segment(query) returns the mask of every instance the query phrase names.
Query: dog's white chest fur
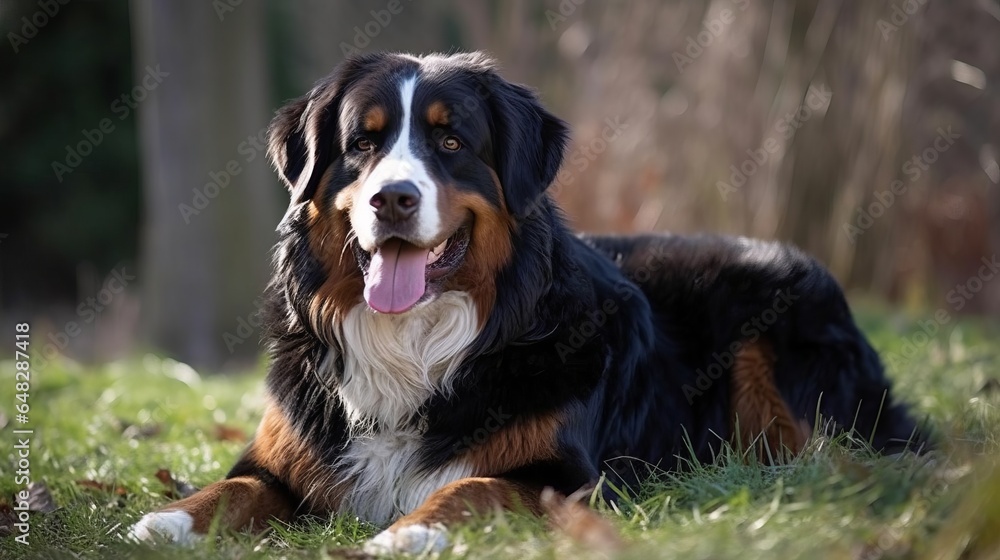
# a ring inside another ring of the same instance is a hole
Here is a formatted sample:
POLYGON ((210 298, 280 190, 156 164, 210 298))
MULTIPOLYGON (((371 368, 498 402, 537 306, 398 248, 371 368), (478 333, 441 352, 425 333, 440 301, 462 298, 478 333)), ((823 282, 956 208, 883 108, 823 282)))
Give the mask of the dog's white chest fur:
POLYGON ((399 431, 394 433, 377 434, 369 438, 360 438, 352 441, 345 455, 346 476, 350 477, 352 484, 345 497, 344 509, 367 521, 380 525, 384 525, 416 509, 436 490, 449 483, 472 475, 472 468, 461 462, 454 462, 441 469, 425 473, 416 471, 419 448, 419 433, 399 431))
POLYGON ((345 509, 370 522, 383 524, 416 508, 435 490, 448 483, 470 475, 471 468, 457 462, 430 473, 416 473, 421 434, 409 424, 421 405, 436 392, 447 392, 468 347, 479 333, 475 304, 465 292, 446 292, 433 301, 401 315, 376 314, 362 304, 347 312, 337 336, 343 349, 344 376, 338 393, 348 418, 351 441, 338 468, 352 485, 345 498, 345 509))

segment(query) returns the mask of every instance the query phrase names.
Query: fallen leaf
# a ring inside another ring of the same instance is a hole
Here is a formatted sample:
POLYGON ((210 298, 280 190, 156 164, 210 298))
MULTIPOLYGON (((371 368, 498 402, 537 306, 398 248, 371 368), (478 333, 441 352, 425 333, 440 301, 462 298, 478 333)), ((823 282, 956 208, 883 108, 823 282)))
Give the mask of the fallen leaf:
POLYGON ((0 503, 0 537, 6 537, 15 533, 14 526, 17 521, 17 516, 10 505, 5 502, 0 503))
POLYGON ((161 481, 168 489, 165 495, 170 498, 175 499, 181 499, 192 495, 200 489, 186 482, 175 479, 172 474, 168 469, 159 469, 155 475, 157 479, 161 481))
POLYGON ((161 481, 165 485, 171 486, 175 483, 172 475, 169 470, 165 469, 159 469, 155 475, 157 479, 161 481))
POLYGON ((248 439, 246 434, 242 429, 235 427, 219 424, 215 424, 215 436, 218 441, 227 441, 244 442, 248 439))
POLYGON ((572 541, 589 549, 606 553, 612 553, 623 549, 624 543, 618 531, 611 522, 580 501, 590 493, 582 490, 567 498, 546 487, 541 494, 541 505, 555 529, 566 536, 572 541))
POLYGON ((29 511, 39 512, 46 514, 55 511, 57 507, 53 498, 47 486, 44 482, 31 482, 28 487, 29 497, 28 501, 29 511))
POLYGON ((86 488, 94 489, 103 492, 108 492, 120 496, 125 496, 127 493, 127 489, 121 486, 116 486, 92 480, 78 480, 74 482, 79 486, 86 488))

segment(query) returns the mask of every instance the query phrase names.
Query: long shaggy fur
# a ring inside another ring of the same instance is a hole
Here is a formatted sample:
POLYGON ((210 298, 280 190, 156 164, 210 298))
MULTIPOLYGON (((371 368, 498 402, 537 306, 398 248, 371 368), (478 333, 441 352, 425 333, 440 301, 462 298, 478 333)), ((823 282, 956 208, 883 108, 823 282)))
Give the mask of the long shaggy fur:
POLYGON ((271 357, 267 386, 271 404, 257 437, 226 480, 174 507, 195 517, 193 528, 208 522, 198 517, 227 495, 240 495, 245 505, 229 503, 230 518, 288 517, 287 512, 349 513, 379 524, 395 522, 378 543, 393 543, 394 530, 430 536, 429 524, 461 522, 465 511, 520 505, 537 514, 543 487, 567 496, 605 476, 620 487, 634 489, 651 469, 677 469, 688 460, 711 460, 728 441, 742 446, 767 437, 771 447, 760 457, 780 457, 801 450, 819 418, 883 451, 920 448, 926 441, 904 406, 895 400, 879 358, 854 322, 840 287, 819 263, 789 245, 720 236, 574 236, 546 191, 559 169, 568 138, 567 125, 545 109, 532 91, 501 79, 490 60, 478 54, 414 56, 377 53, 351 58, 303 97, 282 108, 272 122, 269 154, 291 194, 290 208, 278 229, 274 276, 267 290, 266 337, 271 357), (369 266, 385 240, 424 251, 443 246, 445 270, 435 275, 428 259, 425 295, 399 314, 377 314, 368 303, 369 266), (408 222, 372 218, 372 192, 382 193, 377 164, 391 152, 395 171, 412 167, 422 190, 436 189, 408 222))

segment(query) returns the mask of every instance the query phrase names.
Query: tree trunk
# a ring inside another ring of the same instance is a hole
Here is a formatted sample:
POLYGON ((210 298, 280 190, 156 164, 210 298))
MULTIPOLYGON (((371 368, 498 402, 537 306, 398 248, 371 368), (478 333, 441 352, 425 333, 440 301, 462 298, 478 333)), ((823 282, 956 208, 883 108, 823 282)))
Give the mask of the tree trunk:
POLYGON ((163 80, 137 105, 144 200, 143 260, 141 268, 144 332, 151 346, 194 366, 214 369, 256 357, 260 334, 250 321, 268 273, 268 252, 280 214, 280 192, 265 161, 262 137, 271 114, 264 65, 263 4, 246 2, 229 12, 218 14, 211 4, 157 0, 132 2, 135 84, 140 86, 149 69, 159 69, 163 80))

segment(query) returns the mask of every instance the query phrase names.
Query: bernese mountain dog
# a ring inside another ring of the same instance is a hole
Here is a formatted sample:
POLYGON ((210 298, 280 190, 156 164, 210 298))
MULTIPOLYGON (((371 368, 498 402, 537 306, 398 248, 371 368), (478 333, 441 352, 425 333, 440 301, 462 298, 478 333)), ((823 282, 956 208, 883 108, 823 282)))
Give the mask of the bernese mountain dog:
POLYGON ((682 468, 687 461, 712 461, 726 444, 747 450, 747 457, 771 462, 796 454, 821 428, 852 432, 851 440, 885 453, 920 446, 924 440, 904 406, 894 400, 879 357, 858 329, 836 280, 816 261, 786 244, 715 236, 575 236, 546 190, 558 174, 568 139, 567 125, 543 107, 531 89, 503 80, 490 59, 479 53, 419 56, 379 53, 351 57, 305 95, 279 110, 269 130, 269 155, 292 196, 275 247, 273 279, 267 290, 268 404, 254 439, 225 479, 143 518, 129 532, 137 540, 159 534, 183 543, 206 533, 217 515, 222 528, 256 531, 299 514, 347 513, 386 528, 367 545, 374 552, 414 552, 445 547, 448 526, 498 507, 541 515, 543 490, 565 497, 604 478, 608 487, 633 491, 650 472, 682 468))

